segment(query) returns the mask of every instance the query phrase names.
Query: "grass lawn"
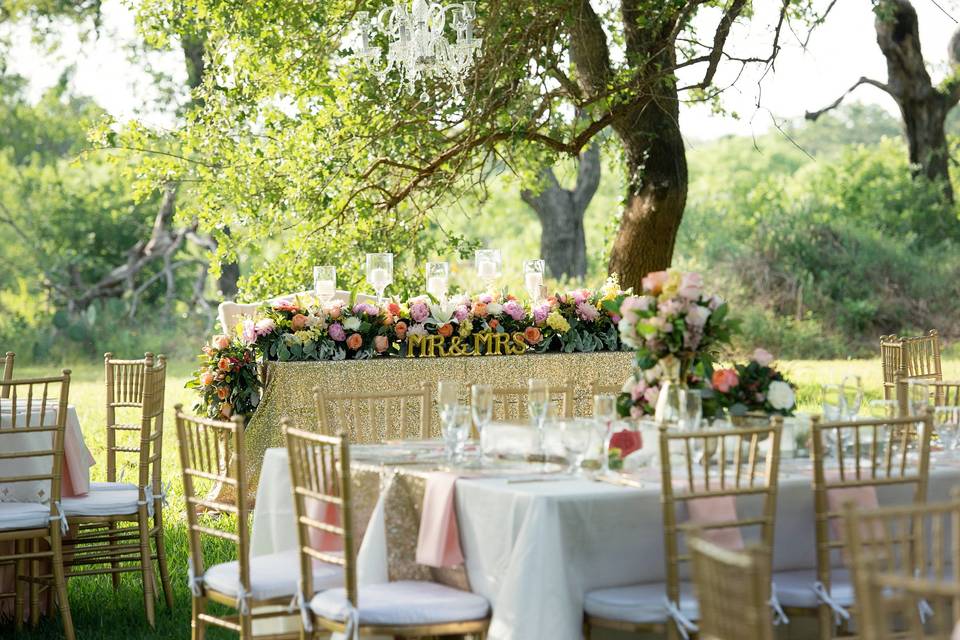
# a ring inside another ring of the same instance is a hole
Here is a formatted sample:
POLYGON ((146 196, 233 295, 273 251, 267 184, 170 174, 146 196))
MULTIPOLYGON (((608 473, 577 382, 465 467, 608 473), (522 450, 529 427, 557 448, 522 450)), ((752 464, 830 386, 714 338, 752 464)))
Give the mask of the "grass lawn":
MULTIPOLYGON (((160 603, 157 608, 157 628, 153 631, 147 626, 143 610, 139 574, 125 574, 119 592, 113 592, 109 577, 88 577, 72 579, 69 585, 71 607, 78 638, 82 640, 115 640, 137 638, 189 638, 190 597, 186 573, 187 542, 176 439, 172 416, 174 404, 182 403, 190 409, 194 401, 194 394, 183 387, 191 372, 190 362, 172 362, 169 367, 166 393, 167 405, 164 440, 164 478, 174 486, 165 512, 167 552, 176 603, 172 614, 160 603)), ((870 398, 881 398, 880 367, 878 360, 851 360, 847 361, 791 361, 782 363, 781 368, 798 384, 800 409, 811 412, 817 411, 819 385, 839 381, 845 374, 859 374, 870 398)), ((92 470, 93 480, 103 480, 105 475, 104 386, 102 365, 91 364, 86 366, 73 366, 70 400, 77 408, 87 443, 98 463, 92 470)), ((59 621, 47 619, 37 630, 28 630, 15 636, 23 640, 35 640, 61 637, 59 621)), ((56 367, 17 366, 17 376, 46 375, 56 372, 56 367)), ((960 360, 943 363, 945 379, 960 379, 960 360)), ((208 559, 231 559, 232 549, 229 545, 212 548, 208 559)), ((13 637, 12 626, 0 626, 0 638, 13 637)), ((208 638, 231 637, 217 629, 209 629, 208 638)))

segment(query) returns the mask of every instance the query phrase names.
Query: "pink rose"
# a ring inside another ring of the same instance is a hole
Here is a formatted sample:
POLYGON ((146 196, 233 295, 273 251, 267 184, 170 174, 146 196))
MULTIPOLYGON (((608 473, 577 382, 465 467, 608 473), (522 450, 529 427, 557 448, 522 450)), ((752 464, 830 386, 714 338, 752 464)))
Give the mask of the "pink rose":
POLYGON ((657 296, 662 290, 668 279, 668 272, 665 270, 650 273, 642 279, 642 285, 644 292, 650 293, 657 296))
POLYGON ((762 348, 756 348, 752 356, 752 360, 754 361, 762 367, 768 367, 775 359, 771 353, 762 348))
POLYGON ((680 296, 688 300, 694 301, 700 299, 703 293, 703 277, 698 273, 684 273, 681 277, 680 287, 678 292, 680 296))
POLYGON ((338 302, 333 304, 326 309, 327 314, 330 318, 335 320, 340 318, 342 314, 342 303, 338 302))
POLYGON ((733 369, 723 369, 714 371, 711 380, 711 384, 713 389, 721 393, 727 393, 739 384, 739 378, 737 372, 733 369))
POLYGON ((657 402, 659 395, 659 387, 648 387, 644 392, 643 396, 645 401, 650 405, 655 406, 657 402))
POLYGON ((705 325, 711 314, 710 309, 695 303, 688 312, 685 319, 686 324, 692 328, 697 329, 702 329, 705 325))
POLYGON ((213 336, 211 342, 214 348, 218 350, 222 350, 227 349, 230 345, 231 340, 228 336, 220 334, 213 336))
POLYGON ((382 335, 377 335, 374 339, 374 348, 378 353, 382 353, 386 352, 389 347, 389 342, 387 337, 382 335))
POLYGON ((242 324, 241 338, 244 343, 248 345, 255 343, 257 338, 257 334, 255 328, 255 324, 253 320, 247 319, 242 324))

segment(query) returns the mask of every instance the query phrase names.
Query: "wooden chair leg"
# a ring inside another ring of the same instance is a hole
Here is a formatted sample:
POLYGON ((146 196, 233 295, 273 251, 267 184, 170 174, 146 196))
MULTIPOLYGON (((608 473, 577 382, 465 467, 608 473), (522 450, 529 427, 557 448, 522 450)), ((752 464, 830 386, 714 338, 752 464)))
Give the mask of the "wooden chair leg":
MULTIPOLYGON (((41 602, 40 595, 40 583, 33 581, 30 586, 30 621, 31 627, 38 627, 40 616, 40 606, 41 602)), ((34 580, 39 580, 41 576, 41 560, 35 559, 30 562, 30 577, 34 580)), ((32 553, 38 553, 41 551, 41 539, 35 538, 32 542, 32 553)))
POLYGON ((162 515, 162 505, 158 503, 156 507, 156 513, 154 521, 154 525, 157 531, 154 537, 161 587, 163 591, 166 605, 168 610, 173 610, 174 604, 173 592, 168 569, 165 551, 163 522, 162 515))
POLYGON ((251 615, 247 614, 247 615, 240 613, 239 616, 239 621, 241 629, 240 632, 240 640, 253 640, 252 620, 251 615))
POLYGON ((206 610, 206 597, 192 597, 192 604, 191 633, 191 640, 205 640, 205 623, 199 618, 200 614, 206 610))
POLYGON ((818 637, 822 640, 829 640, 834 637, 834 625, 833 614, 829 607, 821 604, 818 611, 819 633, 818 637))
POLYGON ((151 551, 149 529, 146 507, 141 505, 138 521, 140 544, 140 561, 142 576, 142 586, 146 617, 150 627, 155 629, 155 586, 153 572, 153 564, 151 558, 151 551))
POLYGON ((588 620, 584 620, 583 627, 583 636, 584 640, 591 640, 592 629, 590 624, 588 620))
MULTIPOLYGON (((61 538, 58 529, 51 537, 51 544, 53 552, 52 565, 57 602, 61 617, 65 640, 76 640, 75 635, 64 573, 61 538)), ((60 527, 58 523, 53 527, 60 527)))
MULTIPOLYGON (((24 613, 25 591, 28 583, 21 579, 28 576, 28 561, 21 559, 17 559, 14 564, 14 586, 15 596, 14 601, 15 631, 21 631, 25 617, 24 613)), ((25 541, 19 540, 14 541, 14 554, 21 554, 25 552, 25 541)))
MULTIPOLYGON (((119 544, 115 539, 117 528, 117 524, 115 521, 111 521, 106 532, 107 534, 109 547, 108 552, 112 557, 114 550, 113 548, 115 544, 119 544)), ((111 576, 113 590, 118 591, 120 586, 121 576, 119 572, 114 571, 111 576)), ((117 570, 120 566, 117 561, 111 561, 110 565, 113 570, 117 570)))

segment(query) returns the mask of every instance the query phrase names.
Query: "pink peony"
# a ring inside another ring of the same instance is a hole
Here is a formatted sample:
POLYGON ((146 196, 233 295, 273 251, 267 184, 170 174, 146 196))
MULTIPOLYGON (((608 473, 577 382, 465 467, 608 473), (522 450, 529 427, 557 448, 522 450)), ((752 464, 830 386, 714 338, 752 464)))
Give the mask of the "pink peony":
POLYGON ((699 300, 703 294, 703 279, 700 273, 682 273, 679 291, 679 295, 684 298, 692 301, 699 300))
POLYGON ((575 303, 580 303, 584 302, 588 300, 590 296, 589 290, 585 289, 574 290, 570 295, 572 296, 575 303))
POLYGON ((481 294, 478 298, 479 301, 485 304, 489 304, 493 302, 493 296, 489 294, 481 294))
POLYGON ((551 310, 550 304, 543 304, 533 310, 534 322, 539 325, 545 322, 551 310))
POLYGON ((228 336, 220 334, 213 336, 211 343, 215 349, 220 350, 227 349, 230 345, 231 340, 228 336))
POLYGON ((739 378, 735 369, 721 369, 714 371, 711 380, 711 384, 713 389, 721 393, 727 393, 739 384, 739 378))
POLYGON ((430 310, 427 304, 421 301, 413 303, 410 307, 410 318, 416 323, 422 323, 430 316, 430 310))
POLYGON ((679 315, 684 308, 684 304, 680 300, 674 299, 669 299, 659 304, 657 308, 660 314, 664 316, 674 316, 679 315))
POLYGON ((469 307, 466 305, 460 305, 456 307, 454 313, 454 317, 458 322, 462 323, 468 318, 469 314, 469 307))
POLYGON ((336 341, 341 342, 346 339, 346 335, 342 325, 339 323, 334 323, 328 328, 328 332, 331 338, 336 341))
POLYGON ((664 270, 650 273, 642 279, 642 283, 643 291, 657 296, 662 290, 668 279, 668 272, 664 270))
POLYGON ((599 311, 592 305, 583 301, 580 301, 575 304, 576 315, 585 322, 594 322, 599 316, 599 311))
POLYGON ((275 330, 275 323, 273 319, 267 318, 256 322, 255 327, 255 332, 258 337, 270 334, 275 330))
POLYGON ((752 356, 752 360, 754 361, 762 367, 768 367, 775 359, 771 353, 762 348, 756 348, 752 356))
POLYGON ((526 315, 524 308, 519 303, 514 300, 510 300, 503 305, 503 312, 510 316, 513 320, 518 321, 522 320, 526 315))

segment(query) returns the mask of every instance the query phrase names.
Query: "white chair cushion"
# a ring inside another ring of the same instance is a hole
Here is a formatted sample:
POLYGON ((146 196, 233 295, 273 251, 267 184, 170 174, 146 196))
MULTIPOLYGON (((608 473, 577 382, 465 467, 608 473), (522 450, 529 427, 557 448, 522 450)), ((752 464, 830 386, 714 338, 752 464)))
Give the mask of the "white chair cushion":
MULTIPOLYGON (((820 603, 812 587, 817 580, 816 569, 776 572, 773 576, 773 582, 776 588, 777 598, 782 606, 809 609, 818 607, 820 603)), ((831 576, 831 587, 829 591, 831 597, 842 607, 850 607, 855 601, 854 591, 849 571, 841 568, 833 568, 831 576)))
POLYGON ((121 490, 137 490, 137 485, 131 483, 121 482, 91 482, 89 491, 121 490))
MULTIPOLYGON (((481 620, 487 617, 490 609, 488 601, 482 596, 431 582, 415 581, 400 581, 381 584, 360 586, 358 594, 358 611, 360 625, 388 625, 395 626, 440 624, 465 621, 481 620)), ((310 602, 310 609, 317 615, 327 619, 342 622, 346 620, 349 604, 343 587, 316 594, 310 602)))
MULTIPOLYGON (((600 589, 588 592, 584 601, 584 610, 588 615, 600 618, 636 623, 652 623, 663 622, 669 619, 665 605, 666 585, 661 582, 600 589)), ((699 609, 691 582, 683 582, 681 585, 680 612, 691 621, 695 621, 699 616, 699 609)))
POLYGON ((85 496, 65 498, 61 502, 67 517, 90 516, 132 515, 138 511, 139 489, 124 489, 91 491, 85 496))
MULTIPOLYGON (((296 593, 300 575, 300 568, 298 550, 291 550, 280 553, 250 557, 251 598, 255 600, 267 600, 280 597, 291 597, 296 593)), ((206 587, 229 596, 237 596, 239 591, 239 564, 236 560, 211 566, 204 572, 203 581, 206 587)), ((340 566, 314 561, 313 572, 313 590, 323 590, 338 586, 343 584, 343 570, 340 566)))
POLYGON ((49 525, 50 507, 37 503, 17 502, 0 502, 0 530, 32 529, 45 527, 49 525))

